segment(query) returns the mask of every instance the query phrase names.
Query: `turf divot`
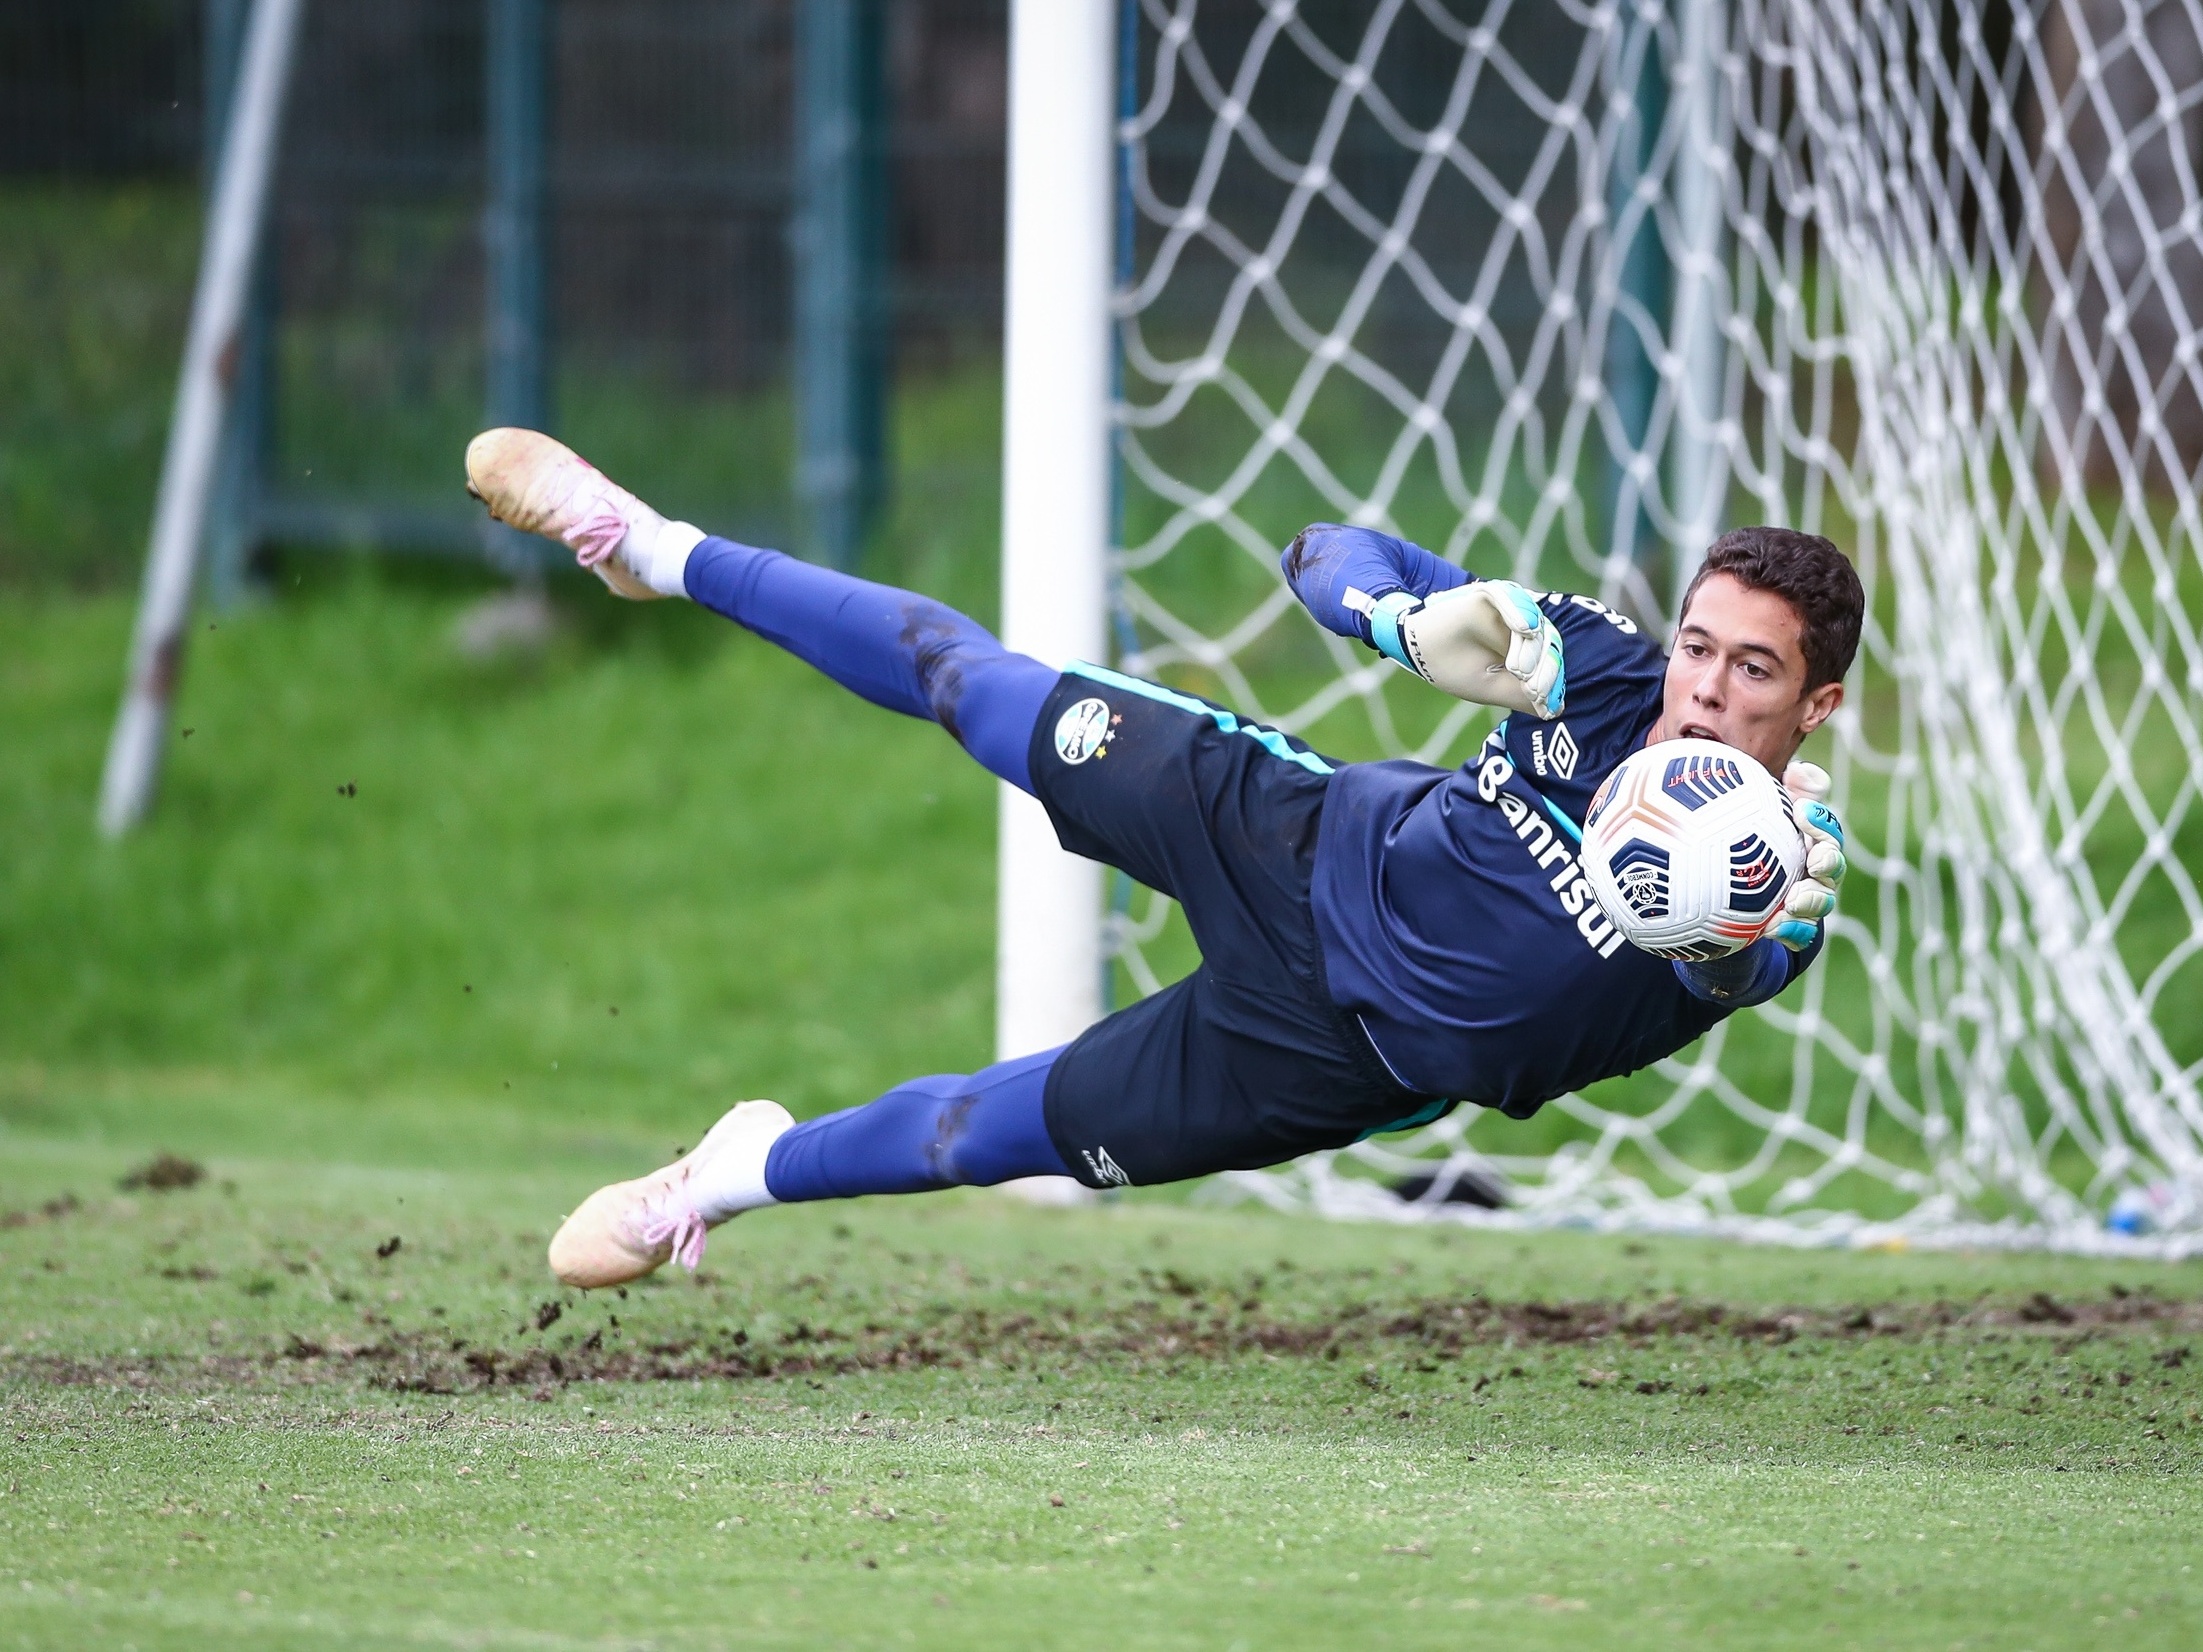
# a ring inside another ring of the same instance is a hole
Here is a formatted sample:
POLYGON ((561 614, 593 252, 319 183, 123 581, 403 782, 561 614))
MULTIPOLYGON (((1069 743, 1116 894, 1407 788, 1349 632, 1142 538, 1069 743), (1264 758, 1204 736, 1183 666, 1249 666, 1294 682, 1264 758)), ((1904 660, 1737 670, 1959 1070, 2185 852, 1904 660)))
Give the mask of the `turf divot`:
MULTIPOLYGON (((47 1358, 0 1361, 0 1374, 59 1385, 198 1391, 225 1385, 306 1386, 348 1381, 399 1393, 451 1395, 518 1388, 538 1397, 578 1384, 753 1382, 939 1368, 1038 1369, 1112 1366, 1138 1370, 1261 1359, 1409 1361, 1426 1374, 1465 1355, 1536 1347, 1578 1349, 1588 1361, 1580 1388, 1618 1382, 1639 1395, 1666 1394, 1679 1386, 1663 1377, 1630 1378, 1621 1368, 1654 1353, 1735 1345, 1768 1348, 1887 1339, 1915 1346, 2013 1342, 2064 1357, 2089 1340, 2137 1338, 2129 1361, 2161 1373, 2183 1370, 2191 1349, 2166 1337, 2203 1336, 2203 1302, 2123 1289, 2100 1298, 2059 1301, 2039 1291, 2017 1301, 1904 1303, 1772 1310, 1690 1300, 1556 1302, 1437 1298, 1405 1305, 1365 1303, 1316 1319, 1279 1317, 1221 1300, 1210 1314, 1174 1312, 1143 1298, 1093 1311, 1070 1304, 1045 1317, 970 1309, 935 1317, 922 1327, 868 1323, 852 1331, 800 1321, 767 1343, 740 1327, 622 1347, 600 1327, 560 1342, 476 1346, 437 1330, 399 1331, 359 1341, 288 1334, 282 1348, 255 1357, 47 1358)), ((565 1316, 561 1304, 547 1301, 534 1312, 534 1330, 547 1332, 565 1316)), ((1380 1392, 1385 1385, 1365 1371, 1363 1385, 1380 1392)), ((1480 1373, 1478 1393, 1501 1373, 1480 1373)))

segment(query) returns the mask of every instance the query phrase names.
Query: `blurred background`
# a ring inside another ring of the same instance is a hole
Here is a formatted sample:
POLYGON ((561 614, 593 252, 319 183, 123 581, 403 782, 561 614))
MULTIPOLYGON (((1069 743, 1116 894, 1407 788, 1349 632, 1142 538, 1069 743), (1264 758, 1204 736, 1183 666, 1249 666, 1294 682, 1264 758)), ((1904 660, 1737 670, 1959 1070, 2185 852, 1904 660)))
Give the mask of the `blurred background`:
POLYGON ((970 1068, 989 1059, 992 791, 936 732, 863 707, 705 615, 630 608, 494 539, 460 489, 463 442, 489 418, 548 423, 668 513, 915 584, 989 614, 996 586, 1005 0, 872 0, 810 9, 868 23, 852 37, 807 40, 793 0, 571 0, 542 4, 310 6, 239 386, 246 415, 224 463, 205 608, 195 626, 159 810, 123 844, 94 837, 90 809, 121 672, 198 257, 208 165, 247 11, 241 0, 7 0, 0 7, 0 958, 0 1122, 360 1154, 441 1155, 453 1130, 478 1128, 538 1147, 665 1134, 743 1094, 776 1094, 803 1112, 859 1101, 911 1071, 970 1068), (792 394, 807 328, 840 372, 824 405, 792 394), (836 166, 842 222, 804 221, 803 166, 836 166), (517 580, 545 598, 517 623, 491 603, 517 580), (845 298, 804 309, 822 266, 845 298), (533 255, 498 258, 517 224, 533 255))
MULTIPOLYGON (((257 423, 218 520, 232 542, 473 550, 479 523, 448 488, 454 454, 493 402, 567 430, 678 510, 757 537, 850 558, 856 533, 799 508, 791 368, 800 350, 798 293, 822 274, 847 283, 860 330, 859 396, 893 383, 923 397, 986 383, 999 342, 1006 62, 1004 0, 884 0, 811 8, 855 37, 811 42, 812 80, 789 0, 571 0, 450 6, 400 0, 374 7, 309 6, 242 389, 257 423), (854 236, 802 219, 804 137, 833 144, 839 122, 854 122, 854 236)), ((0 553, 12 577, 64 567, 78 584, 115 579, 136 565, 148 505, 145 443, 158 441, 192 269, 210 134, 219 132, 248 7, 240 0, 11 0, 0 20, 0 178, 5 178, 11 322, 68 353, 11 349, 0 553), (81 465, 110 471, 104 516, 86 512, 33 481, 81 465)), ((922 492, 992 483, 987 456, 917 455, 922 492)), ((860 470, 885 460, 880 438, 857 432, 860 470)), ((852 485, 872 499, 888 490, 863 474, 852 485)))

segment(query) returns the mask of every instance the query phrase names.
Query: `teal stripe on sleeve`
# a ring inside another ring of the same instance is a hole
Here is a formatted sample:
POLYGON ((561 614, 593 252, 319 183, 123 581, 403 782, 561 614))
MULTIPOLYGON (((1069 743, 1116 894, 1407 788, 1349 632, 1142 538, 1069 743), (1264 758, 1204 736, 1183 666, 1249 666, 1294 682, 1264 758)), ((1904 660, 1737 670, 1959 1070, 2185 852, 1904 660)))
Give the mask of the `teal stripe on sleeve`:
POLYGON ((1145 680, 1134 678, 1088 662, 1072 661, 1065 672, 1192 713, 1210 718, 1222 732, 1245 734, 1279 758, 1321 776, 1335 772, 1332 766, 1314 753, 1295 749, 1281 733, 1241 721, 1235 714, 1145 680))

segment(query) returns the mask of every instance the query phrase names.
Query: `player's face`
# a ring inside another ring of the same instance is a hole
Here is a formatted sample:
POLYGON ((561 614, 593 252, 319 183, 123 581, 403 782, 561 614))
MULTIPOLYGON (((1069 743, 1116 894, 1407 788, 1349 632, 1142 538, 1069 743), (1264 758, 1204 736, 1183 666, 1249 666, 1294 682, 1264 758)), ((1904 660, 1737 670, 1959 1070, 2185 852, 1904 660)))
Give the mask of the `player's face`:
POLYGON ((1824 684, 1808 693, 1802 615, 1782 596, 1749 587, 1726 573, 1709 576, 1699 587, 1683 617, 1666 673, 1662 715, 1651 736, 1653 740, 1692 737, 1716 740, 1747 752, 1779 778, 1806 736, 1833 712, 1844 696, 1841 683, 1824 684))

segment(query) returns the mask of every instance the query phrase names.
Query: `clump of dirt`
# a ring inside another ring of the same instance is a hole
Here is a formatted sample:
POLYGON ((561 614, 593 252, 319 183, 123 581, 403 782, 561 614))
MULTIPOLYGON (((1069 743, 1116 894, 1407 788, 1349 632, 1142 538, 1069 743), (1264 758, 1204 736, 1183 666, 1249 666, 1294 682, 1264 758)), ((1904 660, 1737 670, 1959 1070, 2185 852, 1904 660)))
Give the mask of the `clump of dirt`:
POLYGON ((205 1179, 207 1172, 197 1161, 164 1152, 124 1176, 117 1185, 123 1190, 163 1192, 192 1188, 205 1179))
POLYGON ((0 1212, 0 1229, 13 1229, 26 1227, 37 1221, 59 1221, 83 1208, 81 1202, 74 1193, 64 1193, 57 1197, 46 1201, 34 1211, 10 1210, 0 1212))
MULTIPOLYGON (((439 1394, 521 1389, 542 1397, 573 1383, 775 1379, 942 1366, 1059 1367, 1075 1362, 1163 1366, 1257 1355, 1309 1359, 1404 1358, 1432 1362, 1541 1346, 1579 1347, 1602 1362, 1676 1338, 1784 1344, 1803 1338, 1932 1340, 1982 1332, 2070 1343, 2119 1333, 2203 1334, 2203 1301, 2173 1300, 2142 1292, 2057 1303, 2054 1315, 2041 1294, 2018 1303, 1934 1303, 1799 1309, 1773 1314, 1678 1298, 1650 1302, 1442 1299, 1356 1305, 1327 1317, 1288 1318, 1242 1303, 1139 1300, 1086 1311, 1070 1306, 1042 1314, 1001 1314, 979 1307, 934 1316, 925 1323, 841 1328, 800 1323, 767 1341, 738 1329, 628 1346, 610 1326, 548 1342, 485 1348, 434 1330, 392 1331, 360 1344, 291 1337, 281 1352, 164 1361, 24 1361, 15 1366, 51 1382, 143 1388, 185 1386, 220 1375, 218 1380, 359 1381, 390 1390, 439 1394)), ((2170 1370, 2184 1362, 2188 1349, 2177 1346, 2150 1357, 2170 1370)), ((561 1319, 546 1303, 533 1317, 545 1331, 561 1319)), ((1638 1383, 1637 1393, 1662 1393, 1666 1384, 1638 1383)))

